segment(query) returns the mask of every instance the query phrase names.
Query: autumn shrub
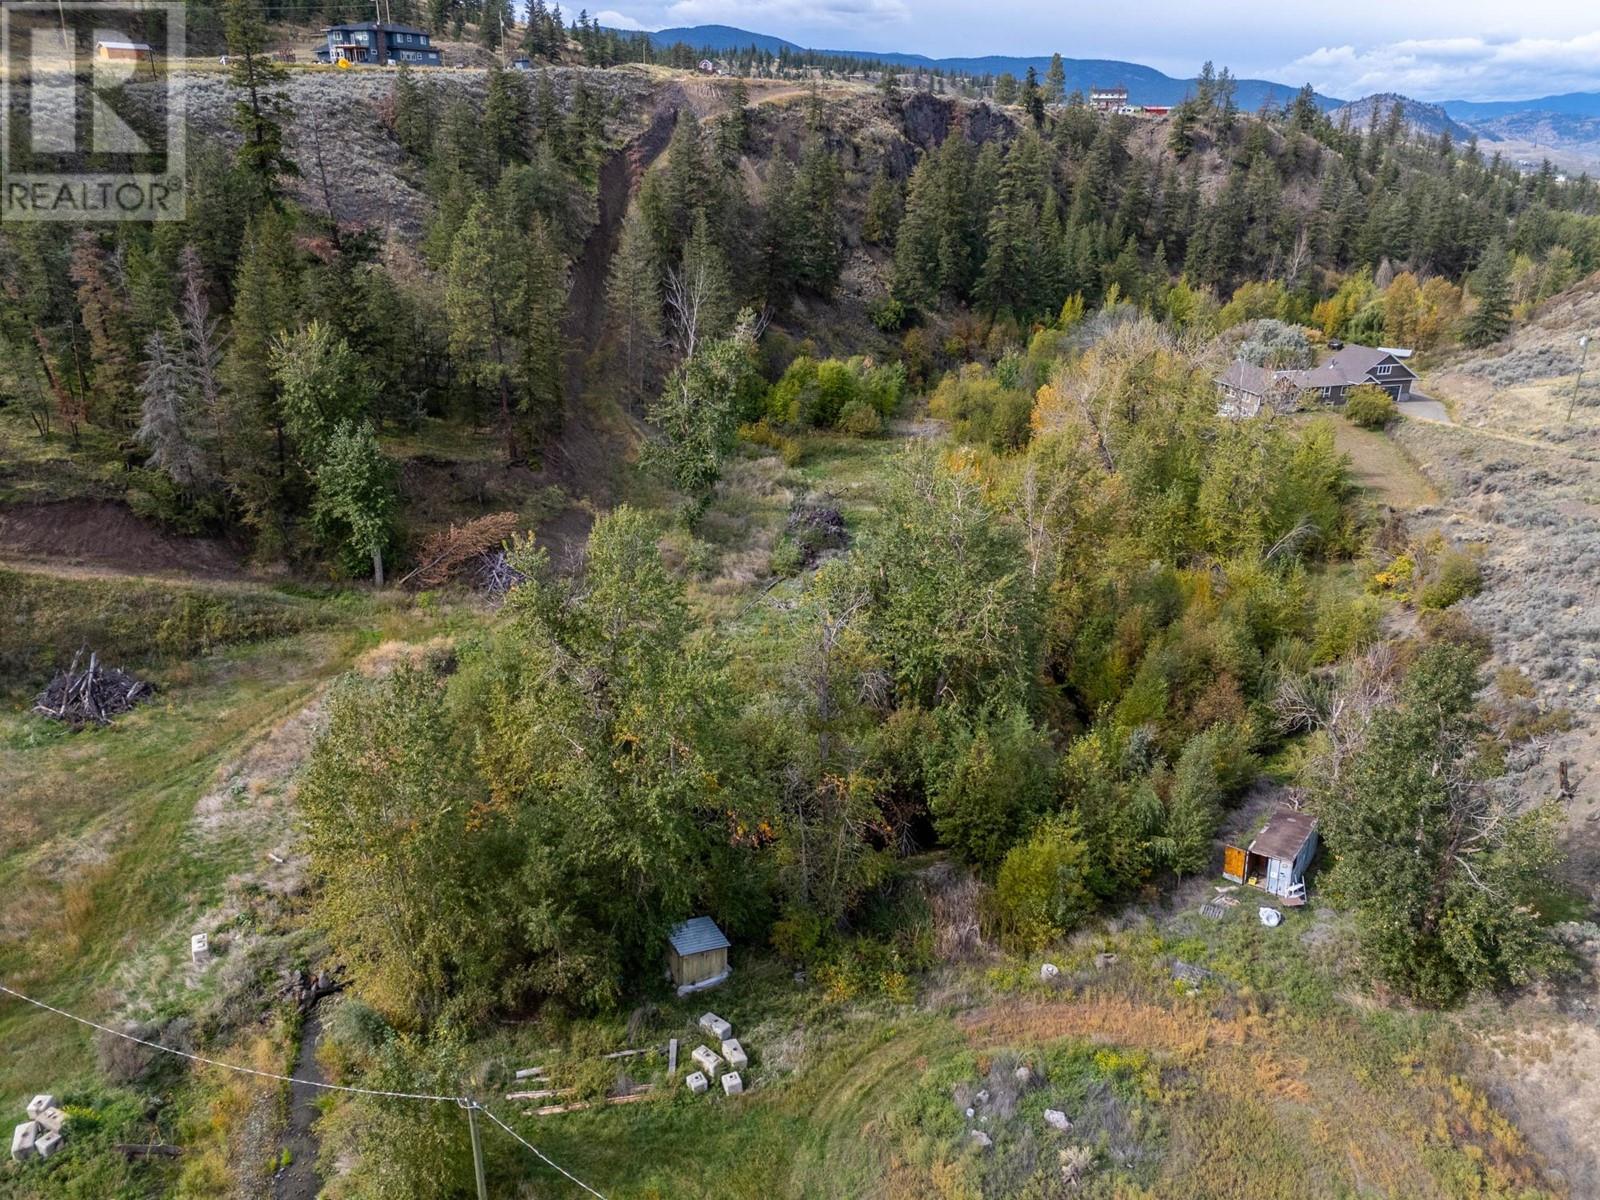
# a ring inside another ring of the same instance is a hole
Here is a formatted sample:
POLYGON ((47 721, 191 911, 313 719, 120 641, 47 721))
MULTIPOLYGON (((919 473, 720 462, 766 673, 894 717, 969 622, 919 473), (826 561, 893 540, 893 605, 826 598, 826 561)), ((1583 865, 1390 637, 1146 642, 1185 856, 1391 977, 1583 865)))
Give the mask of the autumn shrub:
POLYGON ((1484 582, 1480 563, 1476 555, 1467 550, 1452 548, 1444 551, 1433 562, 1428 578, 1418 593, 1418 603, 1424 608, 1434 610, 1446 609, 1463 599, 1476 595, 1482 590, 1484 582))
POLYGON ((848 401, 841 410, 835 423, 835 427, 842 432, 857 436, 871 436, 880 433, 883 428, 883 419, 877 410, 861 400, 848 401))
POLYGON ((1395 420, 1398 414, 1397 404, 1384 390, 1374 385, 1363 384, 1351 390, 1348 396, 1344 411, 1348 420, 1360 427, 1371 430, 1383 429, 1395 420))
POLYGON ((1239 331, 1243 336, 1237 351, 1237 358, 1257 366, 1275 368, 1303 368, 1312 365, 1312 349, 1304 329, 1273 318, 1263 318, 1243 325, 1239 331))
POLYGON ((764 417, 761 421, 741 425, 738 431, 739 437, 751 443, 777 452, 786 466, 795 466, 804 460, 805 446, 801 440, 783 433, 773 428, 764 417))
POLYGON ((931 415, 948 422, 957 439, 1001 451, 1018 449, 1027 443, 1030 435, 1030 420, 1033 404, 1032 394, 1025 387, 1007 386, 998 371, 991 371, 980 364, 968 364, 959 370, 946 373, 929 400, 931 415))
POLYGON ((859 426, 865 419, 860 410, 866 409, 881 420, 897 410, 907 375, 900 363, 879 367, 866 357, 818 360, 804 354, 794 360, 768 392, 765 404, 766 420, 779 427, 806 428, 836 428, 845 412, 855 406, 852 419, 859 426))
POLYGON ((1367 646, 1378 639, 1382 614, 1381 603, 1373 597, 1363 596, 1347 597, 1332 595, 1323 597, 1318 604, 1312 634, 1312 659, 1318 665, 1328 665, 1367 646))
POLYGON ((1027 841, 1017 845, 1007 854, 999 870, 993 901, 1003 936, 1020 949, 1036 949, 1064 935, 1088 917, 1095 908, 1095 897, 1089 886, 1089 849, 1077 831, 1060 818, 1042 824, 1027 841))

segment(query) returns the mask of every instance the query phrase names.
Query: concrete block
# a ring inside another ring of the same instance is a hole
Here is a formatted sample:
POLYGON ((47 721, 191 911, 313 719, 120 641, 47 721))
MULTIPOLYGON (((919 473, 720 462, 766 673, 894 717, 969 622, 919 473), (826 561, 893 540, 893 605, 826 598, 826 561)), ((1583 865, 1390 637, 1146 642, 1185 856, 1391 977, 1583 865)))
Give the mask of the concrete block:
POLYGON ((686 1085, 692 1093, 699 1094, 705 1093, 708 1089, 709 1081, 703 1073, 696 1071, 689 1074, 686 1078, 686 1085))
POLYGON ((49 1094, 38 1094, 29 1103, 26 1110, 30 1119, 37 1119, 40 1113, 47 1109, 55 1106, 56 1102, 54 1096, 49 1094))
POLYGON ((701 1044, 693 1051, 691 1056, 694 1061, 709 1078, 715 1079, 718 1074, 718 1069, 723 1063, 721 1057, 707 1046, 701 1044))
POLYGON ((54 1132, 49 1132, 38 1138, 35 1145, 37 1154, 41 1159, 45 1159, 53 1155, 63 1144, 63 1134, 54 1132))
POLYGON ((208 935, 200 931, 191 937, 191 957, 194 964, 200 966, 208 964, 211 958, 208 935))
POLYGON ((39 1125, 49 1132, 59 1133, 64 1129, 68 1121, 67 1115, 57 1107, 52 1106, 43 1110, 36 1119, 39 1125))
POLYGON ((732 1038, 733 1034, 733 1028, 730 1023, 713 1013, 707 1012, 701 1016, 698 1023, 701 1028, 709 1032, 720 1041, 732 1038))
POLYGON ((36 1143, 39 1127, 34 1121, 30 1120, 15 1127, 11 1149, 11 1156, 14 1161, 21 1162, 34 1157, 37 1152, 36 1143))
POLYGON ((34 1119, 52 1133, 59 1133, 67 1127, 67 1114, 57 1107, 52 1106, 46 1109, 34 1119))
POLYGON ((737 1095, 742 1093, 743 1089, 742 1078, 738 1072, 730 1072, 722 1075, 721 1082, 726 1095, 737 1095))
POLYGON ((748 1057, 741 1044, 737 1039, 729 1039, 721 1042, 721 1054, 733 1071, 741 1071, 748 1066, 748 1057))
POLYGON ((674 1038, 669 1040, 669 1059, 668 1070, 669 1076, 675 1076, 677 1069, 679 1043, 678 1039, 674 1038))

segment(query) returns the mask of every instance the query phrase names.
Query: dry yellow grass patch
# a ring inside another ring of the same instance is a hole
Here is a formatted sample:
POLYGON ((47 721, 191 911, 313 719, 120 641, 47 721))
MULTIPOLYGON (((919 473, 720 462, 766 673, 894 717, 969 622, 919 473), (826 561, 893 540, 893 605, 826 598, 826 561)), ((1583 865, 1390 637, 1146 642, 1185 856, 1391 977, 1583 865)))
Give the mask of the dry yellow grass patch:
POLYGON ((1101 1044, 1131 1046, 1170 1053, 1182 1059, 1195 1057, 1219 1046, 1242 1046, 1249 1035, 1246 1020, 1217 1020, 1195 1003, 1169 1008, 1142 1003, 1119 996, 1087 996, 1073 1001, 1057 1003, 1017 1002, 987 1007, 959 1019, 972 1046, 1037 1043, 1073 1037, 1101 1044))

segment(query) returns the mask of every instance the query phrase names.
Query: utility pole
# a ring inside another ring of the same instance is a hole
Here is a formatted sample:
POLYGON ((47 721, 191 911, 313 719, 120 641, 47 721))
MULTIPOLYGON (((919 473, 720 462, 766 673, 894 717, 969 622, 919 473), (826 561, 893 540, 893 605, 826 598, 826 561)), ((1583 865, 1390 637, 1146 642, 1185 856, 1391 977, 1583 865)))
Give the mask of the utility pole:
POLYGON ((476 1120, 477 1102, 469 1098, 465 1098, 459 1102, 467 1110, 471 1145, 473 1154, 476 1188, 478 1200, 488 1200, 483 1161, 478 1126, 476 1120))
POLYGON ((1566 423, 1570 425, 1574 409, 1580 393, 1582 379, 1586 364, 1587 349, 1591 338, 1586 334, 1579 337, 1579 344, 1582 352, 1580 358, 1580 365, 1577 372, 1566 418, 1566 423))

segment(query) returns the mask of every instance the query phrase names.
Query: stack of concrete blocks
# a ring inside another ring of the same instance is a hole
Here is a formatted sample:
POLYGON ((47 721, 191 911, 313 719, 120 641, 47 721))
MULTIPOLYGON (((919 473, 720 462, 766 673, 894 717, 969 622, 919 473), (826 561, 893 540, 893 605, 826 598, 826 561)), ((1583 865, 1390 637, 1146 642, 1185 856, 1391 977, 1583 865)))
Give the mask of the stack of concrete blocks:
POLYGON ((63 1142, 67 1120, 66 1114, 56 1106, 54 1097, 48 1094, 35 1095, 27 1107, 28 1120, 15 1127, 11 1151, 13 1160, 20 1162, 36 1157, 43 1159, 52 1156, 60 1147, 63 1142))
POLYGON ((739 1040, 733 1037, 733 1025, 714 1013, 708 1012, 699 1017, 698 1026, 716 1039, 721 1053, 704 1044, 697 1046, 690 1056, 700 1069, 689 1076, 687 1081, 692 1091, 698 1093, 708 1090, 710 1083, 720 1079, 725 1095, 740 1095, 744 1089, 742 1073, 749 1066, 749 1057, 739 1040))

